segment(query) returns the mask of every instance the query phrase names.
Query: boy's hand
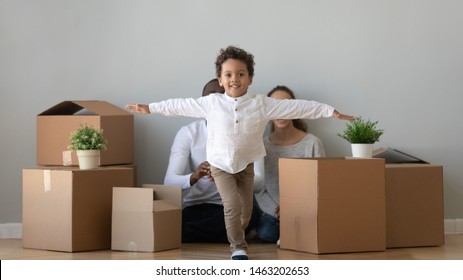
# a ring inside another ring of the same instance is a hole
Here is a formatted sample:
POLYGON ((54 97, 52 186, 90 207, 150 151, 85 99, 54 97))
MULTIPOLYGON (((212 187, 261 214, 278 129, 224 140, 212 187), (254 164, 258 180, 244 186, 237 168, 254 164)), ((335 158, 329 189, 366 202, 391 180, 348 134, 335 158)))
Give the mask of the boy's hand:
POLYGON ((124 108, 133 112, 141 114, 150 114, 149 106, 145 104, 127 104, 124 108))
POLYGON ((342 114, 335 110, 334 111, 332 116, 339 119, 344 120, 352 120, 356 118, 354 116, 346 115, 342 114))

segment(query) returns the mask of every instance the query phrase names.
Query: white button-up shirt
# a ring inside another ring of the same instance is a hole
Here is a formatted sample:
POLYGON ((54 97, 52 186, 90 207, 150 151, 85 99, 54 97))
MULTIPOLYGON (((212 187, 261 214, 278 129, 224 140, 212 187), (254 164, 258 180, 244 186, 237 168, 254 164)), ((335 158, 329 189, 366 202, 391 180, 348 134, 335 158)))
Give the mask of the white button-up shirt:
POLYGON ((223 94, 212 94, 196 99, 191 98, 181 99, 173 99, 149 104, 150 113, 160 113, 167 116, 186 116, 206 119, 208 132, 207 145, 207 159, 210 164, 229 173, 234 174, 244 170, 249 163, 254 162, 264 157, 266 153, 263 143, 263 134, 268 121, 276 119, 313 119, 333 116, 334 107, 314 101, 288 99, 280 100, 261 95, 247 94, 236 98, 223 94))
MULTIPOLYGON (((170 186, 182 186, 183 202, 183 207, 207 203, 218 204, 222 205, 222 200, 217 190, 215 183, 206 176, 202 177, 194 186, 190 185, 190 178, 192 174, 200 164, 206 160, 207 129, 206 120, 202 119, 181 128, 176 135, 172 145, 169 162, 165 176, 164 184, 170 186)), ((263 189, 264 181, 264 160, 262 159, 254 163, 254 188, 259 189, 263 189)))

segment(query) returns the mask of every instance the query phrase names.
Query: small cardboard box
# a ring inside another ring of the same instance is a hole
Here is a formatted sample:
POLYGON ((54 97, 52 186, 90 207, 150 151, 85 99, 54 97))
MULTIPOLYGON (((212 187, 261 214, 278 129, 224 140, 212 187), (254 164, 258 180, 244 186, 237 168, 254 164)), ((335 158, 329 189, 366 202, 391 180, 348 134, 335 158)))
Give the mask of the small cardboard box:
POLYGON ((101 152, 100 159, 100 165, 106 165, 129 164, 133 163, 134 129, 133 118, 132 114, 116 106, 104 101, 64 101, 52 107, 38 115, 36 119, 37 139, 37 165, 78 165, 77 157, 75 152, 70 153, 68 146, 70 142, 71 133, 84 124, 91 125, 99 129, 103 129, 103 133, 108 142, 107 150, 101 152))
POLYGON ((112 190, 114 186, 133 186, 135 181, 134 168, 126 167, 103 167, 95 169, 83 170, 71 167, 57 167, 52 169, 41 168, 23 169, 23 247, 30 248, 71 252, 110 249, 111 245, 111 226, 112 190))
POLYGON ((386 240, 385 233, 385 173, 384 159, 331 158, 312 158, 296 159, 280 158, 279 163, 280 195, 280 248, 309 252, 314 254, 371 251, 384 251, 386 240))
POLYGON ((386 164, 386 233, 386 248, 405 247, 430 246, 437 246, 444 245, 445 241, 444 234, 444 215, 443 192, 443 166, 428 164, 386 164))
POLYGON ((182 207, 181 186, 143 185, 142 188, 114 188, 113 195, 112 230, 112 250, 150 252, 167 250, 181 247, 182 207))

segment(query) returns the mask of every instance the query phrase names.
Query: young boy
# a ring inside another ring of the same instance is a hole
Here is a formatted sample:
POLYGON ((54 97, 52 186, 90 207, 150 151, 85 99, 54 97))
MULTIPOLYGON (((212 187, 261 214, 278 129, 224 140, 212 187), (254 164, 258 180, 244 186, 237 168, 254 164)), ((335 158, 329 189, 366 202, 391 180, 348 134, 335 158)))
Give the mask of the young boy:
MULTIPOLYGON (((176 135, 171 148, 171 152, 165 177, 164 184, 170 186, 182 186, 183 192, 182 229, 182 242, 185 243, 193 242, 198 243, 227 243, 228 241, 224 217, 224 210, 223 203, 214 181, 211 178, 209 164, 206 157, 207 131, 206 119, 199 119, 181 128, 176 135)), ((224 93, 225 89, 221 87, 217 78, 215 78, 204 85, 202 96, 206 96, 212 93, 224 93)), ((255 165, 255 175, 253 187, 261 189, 263 185, 263 160, 255 165)), ((246 230, 247 233, 256 226, 256 222, 251 218, 250 224, 246 230)), ((253 219, 257 220, 257 212, 253 219)))
POLYGON ((354 117, 341 114, 332 107, 315 101, 299 100, 280 100, 261 95, 254 95, 247 93, 248 88, 252 83, 254 72, 254 59, 253 55, 240 48, 230 46, 225 49, 221 49, 216 61, 216 74, 220 83, 225 89, 225 94, 212 94, 200 98, 172 99, 147 105, 143 104, 128 104, 125 108, 141 114, 160 113, 167 116, 179 115, 206 119, 208 132, 207 145, 207 160, 210 164, 211 173, 223 202, 225 222, 233 260, 247 260, 247 245, 244 234, 252 213, 253 193, 253 163, 265 156, 265 149, 263 143, 263 134, 268 121, 276 119, 314 119, 324 117, 334 117, 345 120, 350 120, 354 117))

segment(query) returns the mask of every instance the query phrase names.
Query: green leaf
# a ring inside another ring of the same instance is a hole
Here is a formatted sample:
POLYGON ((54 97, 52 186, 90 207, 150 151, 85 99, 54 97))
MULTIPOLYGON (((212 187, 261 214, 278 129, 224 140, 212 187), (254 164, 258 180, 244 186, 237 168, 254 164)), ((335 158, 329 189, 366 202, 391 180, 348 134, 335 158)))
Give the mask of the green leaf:
POLYGON ((372 144, 378 141, 384 132, 384 130, 377 128, 378 121, 365 120, 361 117, 358 117, 353 120, 346 123, 346 127, 343 132, 343 134, 337 134, 341 137, 351 143, 368 143, 372 144))
POLYGON ((75 131, 71 133, 70 140, 70 144, 67 148, 74 150, 105 150, 107 147, 107 142, 103 135, 103 130, 97 129, 93 126, 89 126, 85 124, 86 125, 80 125, 80 128, 75 131))

